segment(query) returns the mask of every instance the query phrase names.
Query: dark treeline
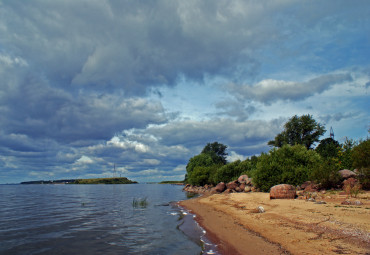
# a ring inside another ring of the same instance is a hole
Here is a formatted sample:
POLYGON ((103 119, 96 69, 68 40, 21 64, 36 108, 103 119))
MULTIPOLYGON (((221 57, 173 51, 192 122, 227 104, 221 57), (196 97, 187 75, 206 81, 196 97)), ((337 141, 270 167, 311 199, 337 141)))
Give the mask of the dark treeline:
POLYGON ((313 181, 323 188, 337 188, 341 181, 338 171, 342 169, 357 170, 358 178, 363 189, 370 189, 370 139, 356 141, 347 138, 342 145, 331 137, 322 140, 318 139, 326 132, 325 127, 313 119, 311 115, 303 115, 301 116, 293 116, 284 126, 284 130, 267 144, 274 147, 267 153, 263 153, 259 156, 253 156, 243 161, 238 160, 233 162, 226 162, 227 153, 226 152, 227 146, 217 142, 207 144, 200 154, 191 158, 186 167, 185 183, 195 185, 216 184, 220 182, 228 182, 237 179, 240 175, 245 174, 253 178, 253 184, 263 191, 268 191, 272 186, 283 183, 294 185, 299 185, 307 181, 313 181), (317 147, 313 149, 314 143, 319 143, 317 147))

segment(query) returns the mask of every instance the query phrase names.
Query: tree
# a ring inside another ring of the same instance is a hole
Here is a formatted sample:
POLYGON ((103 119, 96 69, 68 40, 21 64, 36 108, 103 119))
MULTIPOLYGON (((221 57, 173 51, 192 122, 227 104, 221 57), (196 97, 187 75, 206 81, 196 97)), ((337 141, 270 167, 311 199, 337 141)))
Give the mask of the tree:
POLYGON ((268 146, 269 145, 277 147, 281 147, 286 144, 293 145, 300 144, 304 145, 309 150, 314 143, 319 141, 319 137, 323 135, 326 131, 325 127, 313 119, 312 115, 306 114, 308 115, 303 115, 299 117, 296 115, 292 117, 289 121, 285 123, 284 127, 284 131, 277 135, 274 140, 268 142, 268 146))
POLYGON ((317 146, 315 150, 324 158, 336 158, 338 157, 338 153, 341 147, 339 143, 335 140, 331 138, 327 138, 322 140, 321 140, 319 145, 317 146))
POLYGON ((201 185, 206 184, 203 182, 209 182, 212 180, 211 175, 213 175, 215 171, 214 170, 215 168, 219 168, 227 163, 226 158, 227 155, 226 150, 227 146, 217 142, 209 143, 205 146, 200 154, 195 156, 190 159, 186 167, 187 173, 185 177, 185 182, 190 184, 197 185, 201 185))
POLYGON ((344 142, 341 146, 338 155, 339 161, 339 165, 341 169, 353 169, 353 164, 352 153, 353 149, 357 144, 357 142, 352 139, 350 139, 346 137, 344 142))
POLYGON ((226 152, 227 146, 217 142, 213 142, 212 144, 210 143, 207 144, 203 149, 201 153, 207 154, 211 156, 215 163, 227 164, 226 156, 228 155, 226 152))
POLYGON ((301 145, 289 146, 291 145, 285 145, 279 149, 274 148, 267 154, 263 154, 259 157, 256 169, 253 175, 253 182, 263 191, 268 191, 273 186, 279 184, 285 184, 298 185, 308 180, 311 175, 312 171, 318 167, 320 163, 320 157, 314 150, 307 150, 305 146, 301 145))
POLYGON ((360 141, 358 145, 353 148, 352 153, 353 167, 357 168, 358 169, 359 177, 358 175, 361 184, 364 189, 370 189, 370 140, 368 139, 364 141, 360 141))

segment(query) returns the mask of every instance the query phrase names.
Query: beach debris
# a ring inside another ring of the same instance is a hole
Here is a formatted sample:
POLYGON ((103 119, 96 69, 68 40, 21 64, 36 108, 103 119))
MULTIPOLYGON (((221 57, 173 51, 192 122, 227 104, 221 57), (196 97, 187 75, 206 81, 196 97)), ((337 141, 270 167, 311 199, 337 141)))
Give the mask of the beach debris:
POLYGON ((326 204, 326 202, 324 201, 319 201, 315 202, 315 204, 326 204))
POLYGON ((312 202, 316 202, 316 200, 312 197, 311 197, 307 199, 307 201, 312 202))
POLYGON ((262 206, 258 206, 257 209, 259 213, 264 213, 265 211, 265 210, 262 206))
POLYGON ((294 186, 287 184, 280 184, 272 187, 270 191, 270 199, 294 199, 296 195, 296 191, 294 186))
POLYGON ((361 201, 357 200, 356 201, 344 200, 346 201, 342 201, 341 204, 344 205, 362 205, 363 203, 361 201))

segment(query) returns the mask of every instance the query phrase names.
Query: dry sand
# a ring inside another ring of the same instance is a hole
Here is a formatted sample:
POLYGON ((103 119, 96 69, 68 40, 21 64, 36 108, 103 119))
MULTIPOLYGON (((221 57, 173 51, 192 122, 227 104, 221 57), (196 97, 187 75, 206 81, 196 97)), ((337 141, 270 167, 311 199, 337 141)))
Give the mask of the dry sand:
POLYGON ((341 205, 340 202, 345 200, 346 196, 335 194, 327 194, 318 200, 327 201, 327 204, 317 204, 313 202, 298 199, 292 200, 269 200, 269 193, 239 193, 206 195, 201 197, 180 202, 180 205, 195 213, 199 222, 207 231, 209 238, 216 243, 223 254, 370 254, 370 193, 360 194, 360 198, 352 199, 361 201, 363 205, 341 205), (266 212, 260 213, 255 209, 261 205, 266 212))

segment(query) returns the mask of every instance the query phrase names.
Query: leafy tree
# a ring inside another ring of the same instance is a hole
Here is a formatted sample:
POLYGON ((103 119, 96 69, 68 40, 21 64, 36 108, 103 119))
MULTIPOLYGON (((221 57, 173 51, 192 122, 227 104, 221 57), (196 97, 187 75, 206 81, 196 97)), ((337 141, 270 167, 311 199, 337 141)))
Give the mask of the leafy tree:
POLYGON ((336 158, 338 157, 338 153, 340 149, 341 146, 340 145, 337 141, 331 138, 328 138, 321 140, 319 145, 317 146, 315 150, 324 158, 336 158))
POLYGON ((194 169, 195 167, 200 166, 210 166, 214 164, 216 164, 215 163, 210 155, 208 154, 201 153, 201 154, 195 156, 190 159, 186 167, 187 173, 191 173, 194 169))
POLYGON ((269 145, 277 147, 281 147, 286 144, 293 145, 300 144, 304 145, 309 150, 314 143, 319 141, 319 137, 325 133, 325 127, 319 123, 318 123, 313 119, 312 115, 306 114, 308 115, 303 115, 299 117, 296 115, 291 118, 284 126, 284 131, 277 135, 274 140, 268 142, 268 146, 269 145))
POLYGON ((220 165, 213 165, 211 166, 196 166, 192 172, 188 175, 188 183, 195 185, 201 186, 207 184, 213 184, 213 177, 220 165))
POLYGON ((206 180, 211 184, 212 178, 208 175, 212 174, 212 177, 215 171, 211 171, 209 167, 215 166, 220 167, 226 164, 226 154, 227 156, 226 150, 227 146, 217 142, 209 143, 205 146, 200 154, 195 156, 190 159, 186 167, 187 173, 185 177, 185 182, 195 185, 201 185, 198 183, 202 183, 206 180))
POLYGON ((211 156, 215 163, 227 164, 226 156, 228 155, 226 152, 227 146, 217 142, 212 142, 214 143, 208 143, 203 149, 201 153, 207 154, 211 156))
POLYGON ((320 183, 322 188, 336 188, 337 185, 340 184, 341 178, 338 172, 340 170, 338 166, 338 159, 334 157, 327 157, 329 158, 324 158, 323 162, 317 167, 313 169, 312 173, 311 174, 310 179, 316 182, 316 183, 320 183))
POLYGON ((364 141, 361 141, 358 145, 353 148, 352 153, 353 167, 357 168, 359 173, 359 179, 361 184, 364 189, 370 189, 370 140, 368 139, 364 141))
POLYGON ((338 153, 339 163, 340 168, 343 169, 353 169, 353 165, 352 152, 353 148, 356 146, 356 142, 352 139, 348 139, 346 136, 345 141, 342 145, 338 153))
POLYGON ((253 176, 254 183, 263 191, 268 191, 273 186, 279 184, 286 184, 297 185, 307 181, 313 169, 317 168, 321 160, 320 156, 314 150, 308 150, 304 145, 296 145, 292 146, 288 145, 284 145, 283 147, 277 149, 273 149, 267 154, 263 154, 259 157, 256 169, 255 170, 253 176))

